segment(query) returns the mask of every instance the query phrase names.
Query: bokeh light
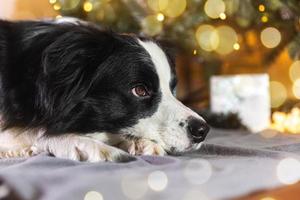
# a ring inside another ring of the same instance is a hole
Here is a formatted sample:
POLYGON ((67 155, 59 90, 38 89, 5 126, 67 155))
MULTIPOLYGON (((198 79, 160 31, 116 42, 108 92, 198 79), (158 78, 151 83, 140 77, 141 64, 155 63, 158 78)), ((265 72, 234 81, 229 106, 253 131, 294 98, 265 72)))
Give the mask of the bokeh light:
POLYGON ((290 79, 293 81, 297 81, 295 80, 300 79, 300 60, 295 61, 290 67, 289 72, 290 79))
POLYGON ((147 191, 148 189, 146 178, 144 177, 137 176, 136 174, 127 174, 123 176, 121 182, 121 186, 123 193, 127 198, 132 199, 139 199, 143 197, 147 191))
POLYGON ((184 170, 184 175, 187 180, 191 183, 197 185, 203 184, 207 182, 210 178, 212 174, 212 169, 211 164, 207 161, 203 159, 191 159, 187 164, 184 170))
POLYGON ((239 50, 240 48, 240 47, 239 43, 235 43, 233 46, 234 50, 239 50))
POLYGON ((64 10, 71 10, 75 8, 80 4, 80 0, 71 0, 73 1, 67 0, 54 0, 58 2, 59 2, 63 9, 64 10))
POLYGON ((298 79, 294 82, 293 86, 293 90, 292 88, 294 96, 298 99, 300 99, 300 79, 298 79))
POLYGON ((215 28, 213 26, 209 25, 203 25, 199 26, 196 32, 196 39, 200 47, 204 50, 209 52, 215 50, 218 46, 219 42, 219 38, 215 28))
POLYGON ((279 44, 281 40, 281 33, 276 28, 272 27, 267 27, 269 28, 266 28, 262 31, 260 36, 262 44, 266 47, 269 48, 273 48, 279 45, 279 44))
POLYGON ((61 9, 61 5, 59 3, 55 3, 53 6, 53 9, 57 11, 61 9))
POLYGON ((188 191, 185 195, 183 199, 184 200, 211 200, 211 199, 207 197, 204 193, 199 190, 199 188, 196 188, 198 189, 188 191))
POLYGON ((221 26, 217 28, 217 32, 219 37, 218 37, 219 39, 218 45, 215 51, 221 54, 227 54, 233 51, 234 45, 235 44, 237 43, 238 38, 236 33, 235 30, 228 26, 221 26))
POLYGON ((164 16, 162 13, 158 13, 156 17, 158 21, 163 21, 165 17, 164 16))
POLYGON ((152 9, 154 11, 158 12, 163 10, 167 8, 169 1, 170 0, 147 0, 147 3, 150 9, 152 9))
POLYGON ((88 12, 92 11, 93 7, 93 4, 90 2, 88 1, 84 3, 83 6, 84 11, 88 12))
POLYGON ((296 183, 300 178, 300 163, 297 159, 291 158, 286 158, 282 160, 278 163, 277 170, 276 172, 278 180, 282 183, 288 185, 296 183))
POLYGON ((264 197, 259 200, 277 200, 271 197, 264 197))
POLYGON ((84 198, 84 200, 103 200, 103 198, 102 194, 96 191, 90 191, 87 193, 86 194, 84 198))
POLYGON ((271 81, 270 84, 271 103, 271 107, 274 108, 276 108, 280 106, 286 101, 287 97, 287 91, 285 87, 282 83, 275 81, 271 81))
POLYGON ((49 0, 50 5, 51 4, 55 4, 57 0, 49 0))
POLYGON ((160 171, 155 171, 151 173, 150 173, 148 177, 148 184, 151 189, 155 191, 160 191, 164 190, 167 186, 168 182, 168 178, 166 174, 164 172, 160 171))
POLYGON ((261 3, 258 7, 258 8, 260 12, 264 12, 265 10, 265 6, 262 4, 261 3))
POLYGON ((162 22, 157 20, 157 16, 155 15, 149 15, 142 20, 142 24, 143 30, 147 35, 152 36, 159 34, 162 30, 163 27, 162 22))
POLYGON ((169 17, 177 17, 179 16, 185 11, 187 3, 186 0, 170 0, 168 3, 168 4, 166 8, 162 10, 165 15, 169 17))
POLYGON ((219 15, 220 19, 225 20, 226 18, 226 14, 224 13, 222 13, 219 15))
POLYGON ((269 20, 267 16, 265 15, 264 14, 261 18, 261 21, 264 23, 268 22, 269 20))
POLYGON ((204 6, 204 10, 207 16, 209 16, 211 18, 215 19, 219 18, 221 13, 225 13, 225 4, 223 0, 207 0, 204 6))

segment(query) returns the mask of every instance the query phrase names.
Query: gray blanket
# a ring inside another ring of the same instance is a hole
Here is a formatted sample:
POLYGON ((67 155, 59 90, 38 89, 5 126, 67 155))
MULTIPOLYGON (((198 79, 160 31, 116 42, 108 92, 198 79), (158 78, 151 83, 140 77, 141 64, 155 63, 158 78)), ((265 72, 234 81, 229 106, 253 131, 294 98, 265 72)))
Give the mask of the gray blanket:
POLYGON ((289 157, 299 159, 300 145, 300 135, 288 135, 278 134, 271 138, 262 137, 261 134, 252 134, 245 132, 240 132, 213 130, 200 151, 176 157, 163 157, 145 156, 139 157, 134 161, 126 163, 82 163, 69 160, 55 158, 48 155, 41 155, 27 159, 9 159, 0 161, 0 198, 8 194, 8 199, 26 199, 31 200, 35 199, 50 200, 95 200, 142 199, 185 200, 228 199, 247 194, 254 191, 278 187, 282 185, 276 174, 278 163, 283 159, 289 157))

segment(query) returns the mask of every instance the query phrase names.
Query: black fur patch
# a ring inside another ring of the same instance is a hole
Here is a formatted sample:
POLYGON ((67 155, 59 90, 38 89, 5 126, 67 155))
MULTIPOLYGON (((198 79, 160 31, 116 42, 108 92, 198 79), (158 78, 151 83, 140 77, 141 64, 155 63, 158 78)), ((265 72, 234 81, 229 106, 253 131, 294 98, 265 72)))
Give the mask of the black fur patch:
POLYGON ((120 129, 132 126, 137 123, 138 119, 151 116, 157 109, 161 96, 158 77, 150 57, 144 48, 140 46, 135 36, 129 35, 123 35, 99 29, 93 26, 66 24, 57 24, 49 22, 14 22, 0 21, 0 110, 5 128, 17 127, 26 128, 34 128, 38 127, 45 128, 48 134, 57 134, 74 132, 81 133, 88 133, 106 131, 117 134, 120 129), (138 98, 131 93, 131 89, 138 83, 144 83, 153 95, 148 98, 138 98))

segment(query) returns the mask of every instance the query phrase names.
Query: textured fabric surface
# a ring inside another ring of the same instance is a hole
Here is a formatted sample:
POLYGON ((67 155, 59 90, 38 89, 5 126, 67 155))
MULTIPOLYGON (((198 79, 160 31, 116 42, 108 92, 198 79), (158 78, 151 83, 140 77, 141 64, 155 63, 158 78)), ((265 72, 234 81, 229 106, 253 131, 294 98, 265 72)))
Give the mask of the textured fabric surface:
POLYGON ((244 195, 258 190, 275 188, 282 185, 276 175, 276 169, 279 162, 283 159, 289 157, 299 159, 300 145, 300 136, 278 134, 271 138, 265 138, 260 134, 252 134, 245 132, 235 132, 219 130, 212 130, 208 138, 200 151, 176 157, 161 157, 145 156, 139 157, 134 161, 126 163, 82 163, 69 160, 55 158, 44 154, 28 159, 14 159, 0 160, 0 196, 6 194, 12 195, 8 199, 26 199, 59 200, 63 199, 82 200, 89 191, 95 191, 101 194, 104 200, 133 199, 145 199, 184 200, 227 199, 244 195))

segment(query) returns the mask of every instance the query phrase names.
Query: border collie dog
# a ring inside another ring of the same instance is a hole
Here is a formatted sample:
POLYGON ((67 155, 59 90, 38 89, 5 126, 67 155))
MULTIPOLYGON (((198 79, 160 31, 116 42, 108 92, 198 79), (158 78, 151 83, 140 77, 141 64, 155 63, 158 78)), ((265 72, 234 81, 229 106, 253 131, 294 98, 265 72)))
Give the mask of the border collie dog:
POLYGON ((100 29, 94 25, 79 21, 72 22, 50 21, 27 21, 13 22, 0 20, 0 107, 1 123, 0 142, 0 158, 36 155, 42 152, 46 152, 58 157, 89 162, 106 161, 121 161, 132 157, 129 155, 157 155, 174 154, 198 149, 209 131, 209 127, 201 117, 178 101, 174 96, 176 81, 174 61, 155 41, 128 34, 120 34, 100 29))

